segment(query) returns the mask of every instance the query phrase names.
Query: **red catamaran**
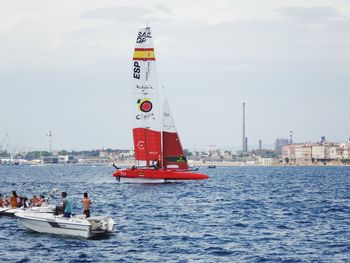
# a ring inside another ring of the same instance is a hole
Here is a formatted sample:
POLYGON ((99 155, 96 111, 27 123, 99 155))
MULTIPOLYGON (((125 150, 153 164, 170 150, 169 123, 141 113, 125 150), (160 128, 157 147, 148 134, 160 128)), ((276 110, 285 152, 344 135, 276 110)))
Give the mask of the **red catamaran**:
POLYGON ((118 169, 113 175, 120 182, 165 182, 171 180, 201 180, 208 179, 207 175, 199 173, 195 173, 189 169, 188 163, 183 151, 179 137, 175 127, 168 103, 164 95, 161 101, 159 94, 160 83, 157 78, 153 41, 150 26, 139 30, 133 57, 133 68, 132 73, 134 108, 134 122, 133 134, 136 165, 131 168, 123 169, 118 169))

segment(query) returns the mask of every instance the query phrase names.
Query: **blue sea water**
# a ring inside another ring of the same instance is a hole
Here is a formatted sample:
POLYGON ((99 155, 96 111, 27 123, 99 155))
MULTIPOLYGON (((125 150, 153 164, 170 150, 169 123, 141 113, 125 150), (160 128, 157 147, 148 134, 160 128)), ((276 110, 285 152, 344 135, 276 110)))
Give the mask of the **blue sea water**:
POLYGON ((116 232, 105 239, 93 240, 35 233, 27 230, 14 218, 0 216, 0 262, 52 262, 56 261, 75 262, 265 262, 350 262, 350 167, 219 167, 215 169, 201 168, 201 172, 209 173, 210 180, 204 181, 180 183, 138 185, 128 184, 117 184, 112 176, 113 167, 64 166, 30 167, 0 166, 0 192, 9 194, 13 190, 28 196, 45 192, 55 187, 67 191, 73 202, 73 212, 82 213, 80 200, 83 192, 88 191, 93 201, 92 214, 110 214, 117 221, 116 232))

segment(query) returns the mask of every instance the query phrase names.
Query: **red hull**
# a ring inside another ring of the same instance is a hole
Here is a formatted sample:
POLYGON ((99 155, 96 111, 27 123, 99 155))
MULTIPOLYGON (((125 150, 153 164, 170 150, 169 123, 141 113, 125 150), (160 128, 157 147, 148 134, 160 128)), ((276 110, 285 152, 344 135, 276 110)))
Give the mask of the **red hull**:
POLYGON ((118 170, 112 175, 115 177, 127 178, 134 179, 154 179, 175 180, 204 180, 209 178, 208 175, 199 173, 195 173, 188 171, 177 171, 157 169, 120 169, 122 170, 118 170))

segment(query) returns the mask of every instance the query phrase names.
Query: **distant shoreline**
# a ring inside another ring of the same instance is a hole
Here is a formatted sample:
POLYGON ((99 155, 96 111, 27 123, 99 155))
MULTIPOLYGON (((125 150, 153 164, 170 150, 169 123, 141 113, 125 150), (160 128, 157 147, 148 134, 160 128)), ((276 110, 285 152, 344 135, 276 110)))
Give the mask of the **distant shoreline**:
MULTIPOLYGON (((206 167, 210 166, 221 167, 350 167, 350 164, 326 164, 328 165, 320 164, 312 164, 308 165, 292 164, 287 165, 285 164, 281 165, 277 164, 269 165, 265 165, 249 163, 239 162, 210 162, 206 163, 200 162, 189 162, 189 167, 206 167)), ((113 163, 77 163, 73 164, 67 163, 69 164, 22 164, 18 165, 10 164, 0 164, 0 167, 5 166, 30 166, 35 167, 58 166, 88 166, 92 167, 96 166, 103 167, 101 166, 109 167, 109 166, 113 167, 113 163)), ((136 162, 113 162, 116 166, 124 168, 127 167, 132 167, 136 162)))

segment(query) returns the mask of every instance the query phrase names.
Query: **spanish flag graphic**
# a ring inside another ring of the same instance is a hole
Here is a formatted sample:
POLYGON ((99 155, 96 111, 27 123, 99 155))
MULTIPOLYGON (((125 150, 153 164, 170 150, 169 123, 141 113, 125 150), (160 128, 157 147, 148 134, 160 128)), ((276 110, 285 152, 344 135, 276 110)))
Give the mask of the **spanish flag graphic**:
POLYGON ((144 61, 151 60, 155 60, 154 51, 154 49, 152 48, 135 48, 133 58, 133 60, 140 60, 144 61))

